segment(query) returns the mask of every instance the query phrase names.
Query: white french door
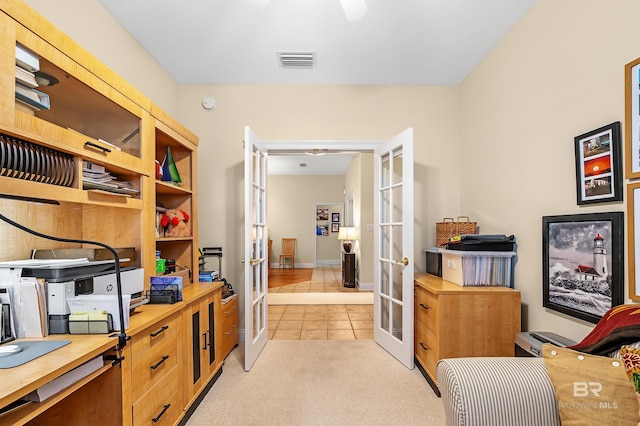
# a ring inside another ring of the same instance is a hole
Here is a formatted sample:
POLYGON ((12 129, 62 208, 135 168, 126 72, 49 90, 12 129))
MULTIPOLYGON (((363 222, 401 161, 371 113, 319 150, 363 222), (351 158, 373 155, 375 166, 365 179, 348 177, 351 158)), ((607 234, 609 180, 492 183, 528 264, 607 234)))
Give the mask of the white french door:
POLYGON ((268 292, 268 264, 267 244, 268 239, 267 220, 267 154, 261 142, 249 127, 245 126, 244 144, 245 154, 244 162, 245 202, 245 249, 244 260, 245 284, 244 288, 245 306, 245 371, 249 371, 267 342, 268 336, 267 316, 268 312, 267 298, 268 292))
POLYGON ((409 128, 374 150, 374 240, 374 338, 377 343, 410 369, 414 368, 414 299, 413 184, 413 129, 409 128))

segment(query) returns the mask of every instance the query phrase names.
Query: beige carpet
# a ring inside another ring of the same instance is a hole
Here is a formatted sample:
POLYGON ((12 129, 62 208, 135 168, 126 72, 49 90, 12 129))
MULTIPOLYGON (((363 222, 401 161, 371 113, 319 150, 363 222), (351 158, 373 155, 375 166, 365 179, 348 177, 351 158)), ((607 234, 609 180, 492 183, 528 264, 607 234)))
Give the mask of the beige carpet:
POLYGON ((408 370, 372 340, 354 341, 274 341, 270 340, 250 372, 244 372, 243 365, 244 348, 240 346, 234 349, 226 360, 221 375, 186 425, 441 425, 445 423, 442 405, 418 369, 408 370))

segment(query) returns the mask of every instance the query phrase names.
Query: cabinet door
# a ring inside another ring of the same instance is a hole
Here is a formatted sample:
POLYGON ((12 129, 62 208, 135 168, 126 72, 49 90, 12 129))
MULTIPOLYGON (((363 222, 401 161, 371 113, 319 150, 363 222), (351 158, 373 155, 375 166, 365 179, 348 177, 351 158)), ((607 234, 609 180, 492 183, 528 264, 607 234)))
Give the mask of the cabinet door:
POLYGON ((187 351, 186 358, 185 403, 189 404, 194 396, 198 394, 216 371, 219 365, 216 350, 216 315, 219 304, 219 290, 190 304, 185 310, 187 351))
POLYGON ((204 381, 202 368, 203 346, 204 341, 202 337, 202 332, 205 328, 202 319, 206 312, 202 310, 202 305, 200 299, 188 305, 184 312, 184 319, 186 335, 184 340, 186 349, 185 358, 185 377, 184 384, 185 404, 190 403, 192 398, 196 395, 203 386, 204 381))
POLYGON ((216 339, 217 334, 216 329, 216 315, 220 305, 220 303, 216 303, 216 296, 215 294, 208 297, 203 303, 203 309, 206 313, 205 318, 205 331, 202 332, 204 340, 202 349, 203 349, 202 367, 206 377, 206 382, 214 374, 217 368, 216 339))

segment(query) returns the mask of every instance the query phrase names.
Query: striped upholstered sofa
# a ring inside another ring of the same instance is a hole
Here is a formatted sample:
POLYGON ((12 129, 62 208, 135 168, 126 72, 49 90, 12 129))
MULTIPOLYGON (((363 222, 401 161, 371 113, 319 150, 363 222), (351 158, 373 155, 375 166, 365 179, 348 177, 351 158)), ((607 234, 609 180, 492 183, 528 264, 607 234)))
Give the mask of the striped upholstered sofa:
POLYGON ((448 426, 499 426, 503 425, 534 426, 560 426, 560 420, 555 399, 554 388, 547 372, 543 358, 508 357, 500 358, 479 358, 468 358, 444 359, 437 364, 437 377, 448 426))

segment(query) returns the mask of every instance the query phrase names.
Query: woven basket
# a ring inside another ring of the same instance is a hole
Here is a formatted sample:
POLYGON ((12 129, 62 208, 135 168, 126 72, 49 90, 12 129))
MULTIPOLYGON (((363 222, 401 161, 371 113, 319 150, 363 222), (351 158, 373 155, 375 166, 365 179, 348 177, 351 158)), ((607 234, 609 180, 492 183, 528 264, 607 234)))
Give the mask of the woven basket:
POLYGON ((452 218, 444 218, 442 222, 436 222, 436 246, 441 246, 447 243, 451 237, 469 234, 476 234, 477 222, 471 222, 469 216, 458 216, 456 220, 452 218))

